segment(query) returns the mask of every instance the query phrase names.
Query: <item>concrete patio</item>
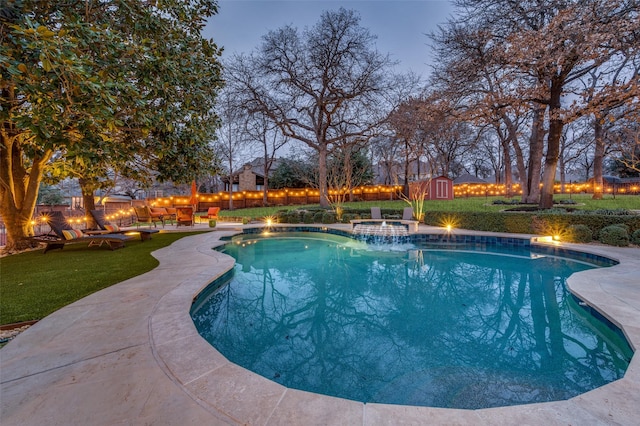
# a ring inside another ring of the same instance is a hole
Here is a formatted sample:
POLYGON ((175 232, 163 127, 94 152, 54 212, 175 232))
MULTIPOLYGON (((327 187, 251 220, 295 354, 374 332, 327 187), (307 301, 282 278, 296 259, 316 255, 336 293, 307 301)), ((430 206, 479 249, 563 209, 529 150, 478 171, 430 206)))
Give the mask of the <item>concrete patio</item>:
MULTIPOLYGON (((400 425, 423 424, 494 425, 549 425, 564 424, 587 425, 638 425, 640 417, 640 358, 635 354, 625 378, 566 401, 476 410, 461 410, 362 403, 289 389, 253 373, 228 361, 198 335, 189 314, 192 298, 207 284, 233 266, 233 259, 212 249, 222 236, 234 234, 242 226, 220 223, 216 230, 182 239, 154 253, 161 265, 154 270, 101 291, 59 310, 30 328, 0 350, 0 421, 1 425, 187 425, 247 424, 252 425, 400 425)), ((634 349, 640 344, 640 249, 571 245, 586 251, 614 258, 622 262, 617 266, 576 273, 567 282, 579 297, 598 309, 625 332, 634 349)), ((435 230, 421 225, 419 233, 435 230)))

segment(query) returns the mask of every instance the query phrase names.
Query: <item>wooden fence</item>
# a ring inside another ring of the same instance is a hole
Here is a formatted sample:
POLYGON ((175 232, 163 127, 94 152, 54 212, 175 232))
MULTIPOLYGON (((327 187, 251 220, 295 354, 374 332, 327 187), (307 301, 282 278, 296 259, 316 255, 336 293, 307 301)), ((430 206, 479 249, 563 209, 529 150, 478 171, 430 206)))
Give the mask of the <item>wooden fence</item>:
MULTIPOLYGON (((233 209, 269 206, 283 206, 296 205, 319 204, 320 198, 318 190, 314 189, 282 189, 267 191, 267 201, 265 205, 263 191, 249 191, 235 192, 231 195, 227 192, 220 192, 215 194, 203 193, 197 193, 197 211, 205 211, 210 207, 218 207, 222 209, 229 209, 230 196, 233 196, 233 209)), ((367 186, 355 188, 351 191, 354 201, 367 201, 396 200, 400 199, 401 186, 367 186)), ((162 207, 169 207, 189 205, 190 199, 188 195, 146 199, 147 204, 162 207)), ((329 197, 344 197, 349 200, 351 195, 331 189, 329 197)))

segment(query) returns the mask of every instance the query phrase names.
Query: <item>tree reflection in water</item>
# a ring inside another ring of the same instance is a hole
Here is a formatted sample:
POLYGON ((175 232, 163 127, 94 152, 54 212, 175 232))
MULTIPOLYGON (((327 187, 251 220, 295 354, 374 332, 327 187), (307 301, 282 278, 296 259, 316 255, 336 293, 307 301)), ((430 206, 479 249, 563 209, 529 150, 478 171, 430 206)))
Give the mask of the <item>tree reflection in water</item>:
POLYGON ((361 401, 469 409, 566 399, 622 377, 632 354, 625 342, 603 324, 589 316, 565 293, 564 280, 572 273, 590 266, 562 259, 501 256, 486 253, 415 250, 404 252, 375 252, 359 250, 329 240, 272 238, 245 245, 229 245, 226 252, 237 259, 236 272, 229 284, 222 287, 192 315, 200 333, 231 361, 289 387, 361 401))

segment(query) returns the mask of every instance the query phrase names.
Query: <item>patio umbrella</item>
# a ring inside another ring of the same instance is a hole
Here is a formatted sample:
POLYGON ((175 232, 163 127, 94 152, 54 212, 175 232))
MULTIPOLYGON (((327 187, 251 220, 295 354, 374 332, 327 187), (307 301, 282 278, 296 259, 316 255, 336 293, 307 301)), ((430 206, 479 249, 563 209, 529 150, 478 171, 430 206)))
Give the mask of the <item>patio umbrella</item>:
POLYGON ((194 210, 197 203, 197 187, 196 182, 197 181, 193 180, 191 186, 191 192, 190 205, 194 206, 194 210))

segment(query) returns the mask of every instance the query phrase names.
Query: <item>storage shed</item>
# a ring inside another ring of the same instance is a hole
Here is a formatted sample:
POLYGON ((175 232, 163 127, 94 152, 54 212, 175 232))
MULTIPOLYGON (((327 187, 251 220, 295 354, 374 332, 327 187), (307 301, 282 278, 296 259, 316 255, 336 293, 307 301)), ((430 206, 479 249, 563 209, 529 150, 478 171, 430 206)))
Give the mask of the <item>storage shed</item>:
POLYGON ((453 200, 454 196, 453 185, 453 180, 443 175, 434 178, 411 182, 409 185, 409 190, 412 197, 416 194, 425 193, 424 200, 453 200))

